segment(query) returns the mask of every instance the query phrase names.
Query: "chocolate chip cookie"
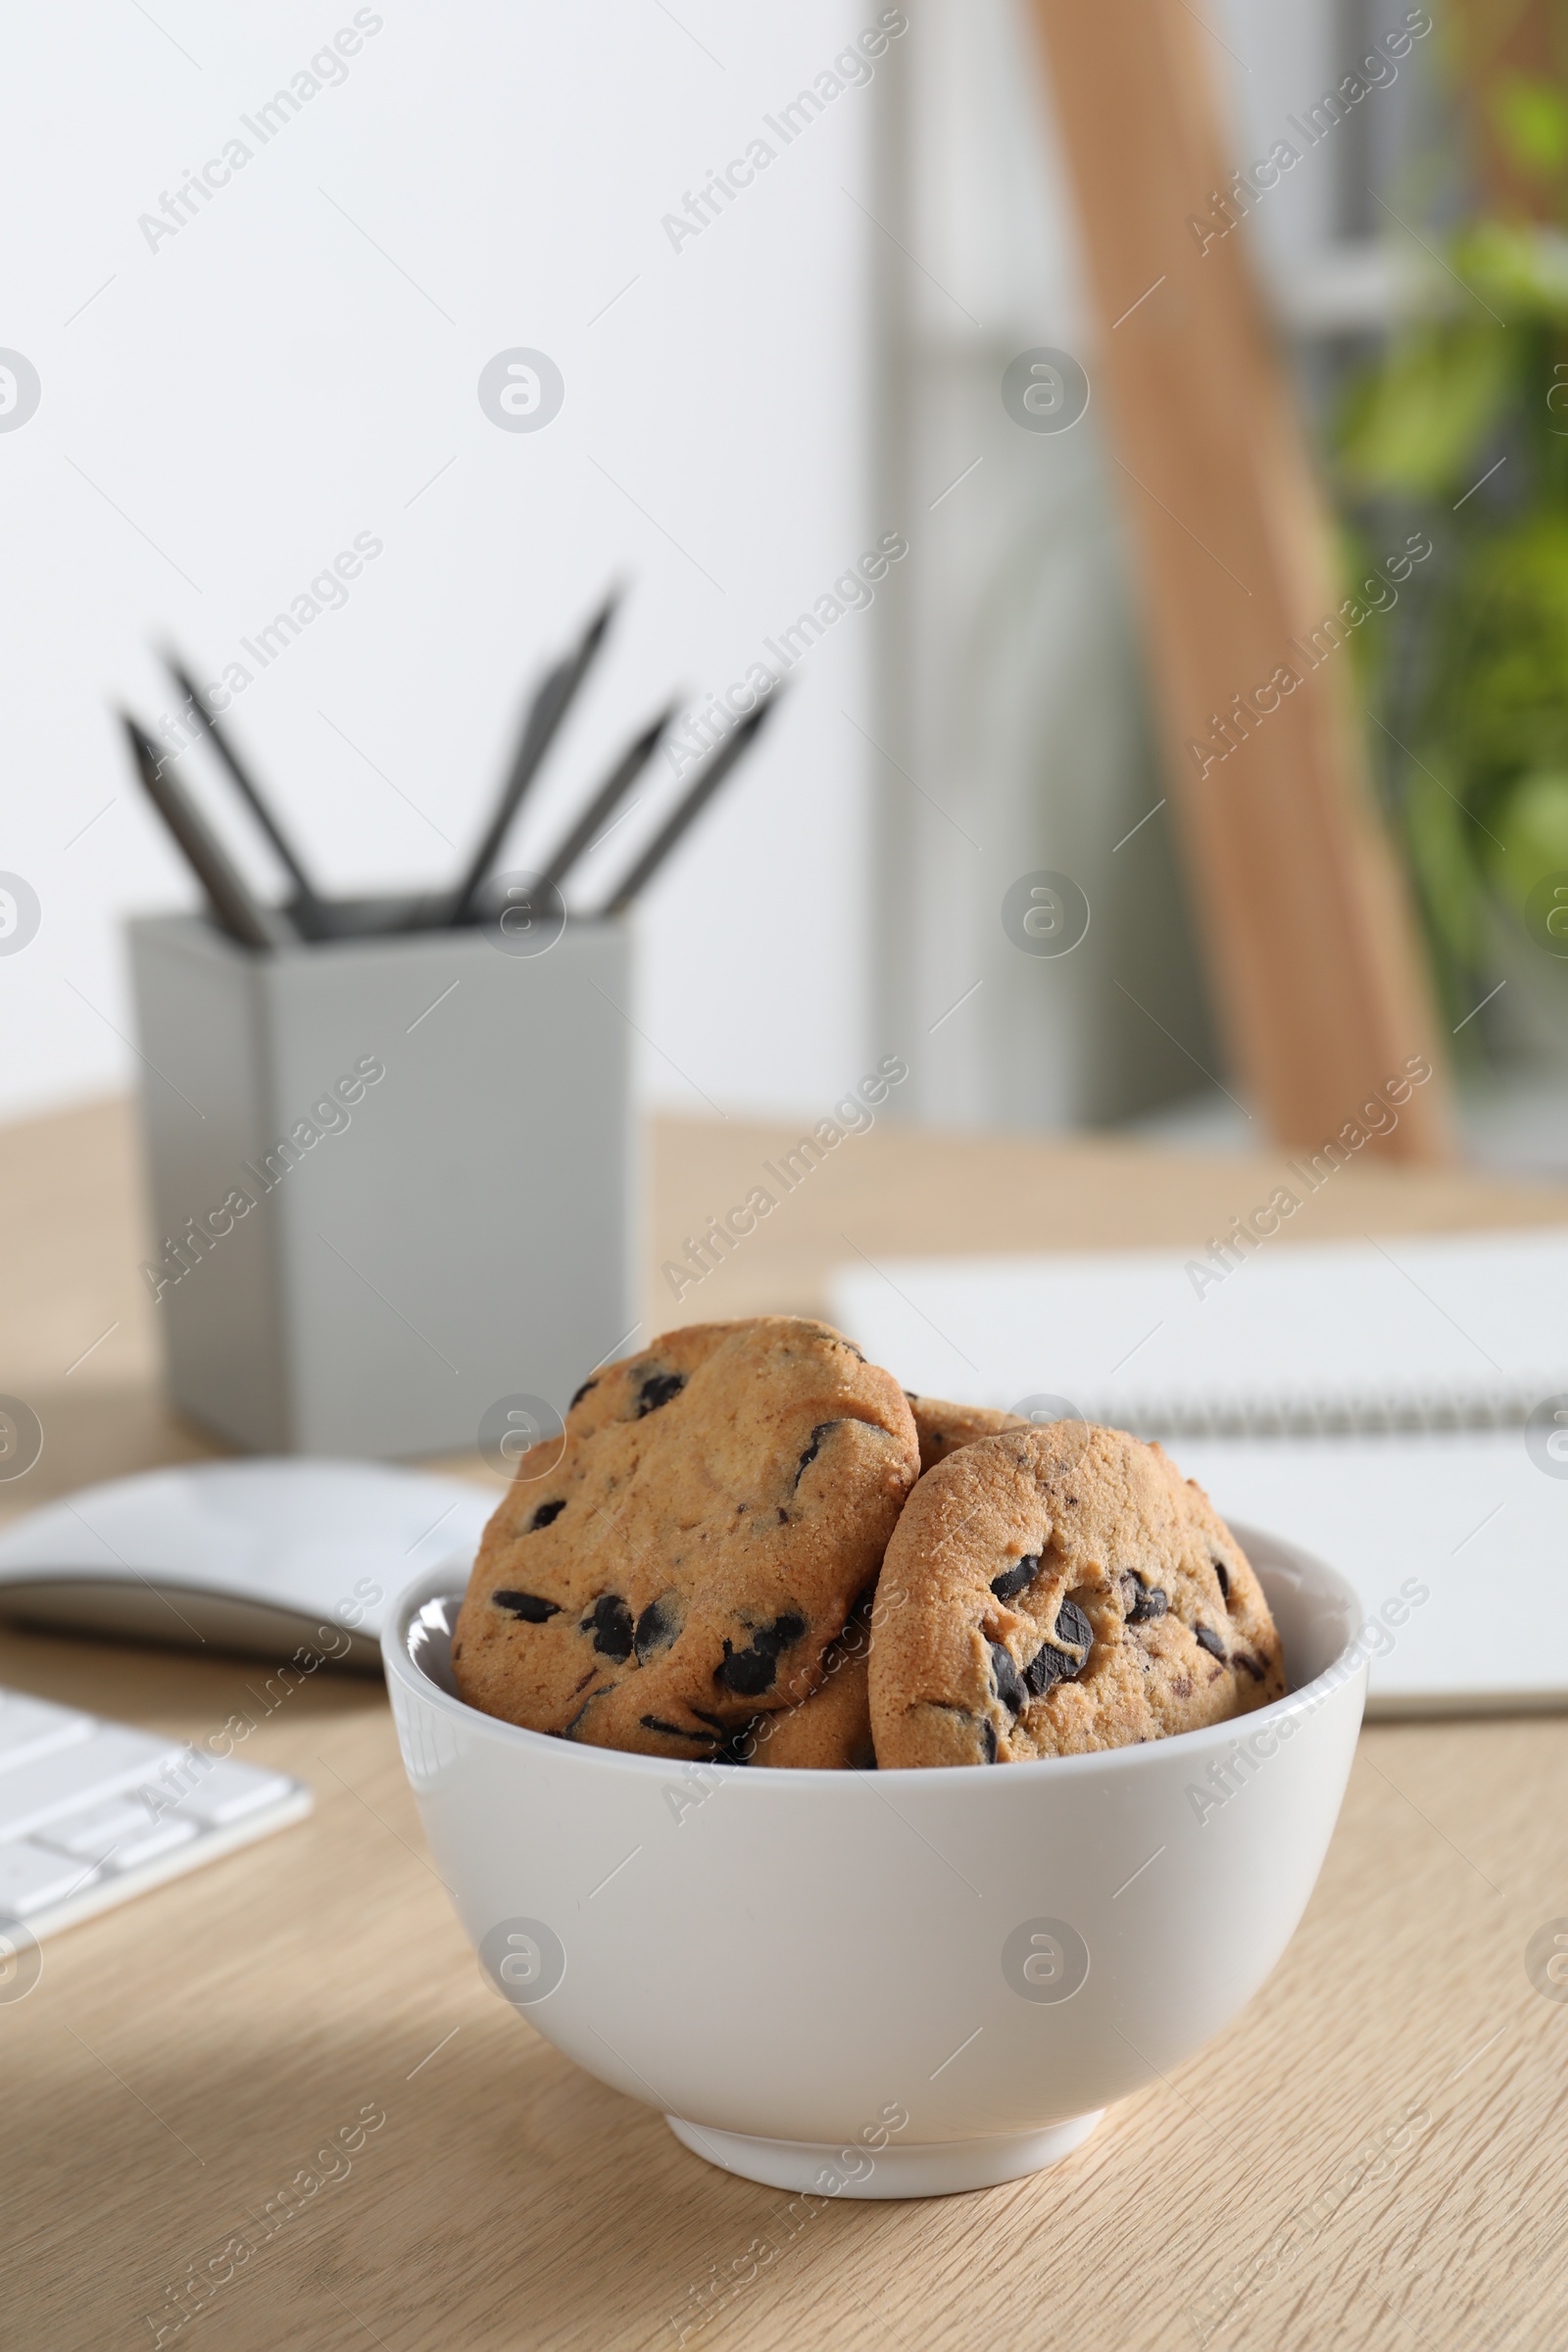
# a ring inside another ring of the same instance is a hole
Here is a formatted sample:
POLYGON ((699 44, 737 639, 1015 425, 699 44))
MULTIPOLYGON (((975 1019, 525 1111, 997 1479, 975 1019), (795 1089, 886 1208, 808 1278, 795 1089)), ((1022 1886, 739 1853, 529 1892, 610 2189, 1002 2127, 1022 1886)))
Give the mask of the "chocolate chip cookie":
POLYGON ((736 1758, 760 1766, 825 1769, 874 1769, 876 1761, 870 1726, 868 1678, 874 1589, 863 1593, 840 1635, 824 1654, 822 1682, 810 1695, 795 1706, 760 1718, 735 1745, 736 1758))
MULTIPOLYGON (((770 1717, 760 1728, 746 1759, 759 1764, 785 1767, 874 1769, 876 1761, 869 1717, 869 1658, 872 1593, 867 1594, 828 1655, 823 1686, 798 1706, 770 1717)), ((950 1452, 982 1437, 1032 1426, 1020 1417, 992 1408, 964 1405, 905 1392, 915 1423, 922 1474, 950 1452)))
POLYGON ((888 1546, 879 1586, 879 1628, 870 1658, 868 1702, 880 1768, 1016 1761, 1137 1743, 1244 1714, 1284 1693, 1281 1644, 1253 1570, 1200 1488, 1184 1480, 1159 1446, 1078 1421, 971 1442, 922 1477, 888 1546))
POLYGON ((1017 1415, 993 1408, 963 1405, 906 1392, 918 1438, 922 1474, 955 1450, 983 1437, 1030 1428, 1033 1424, 1017 1415))
POLYGON ((903 1390, 825 1323, 782 1317, 683 1328, 592 1377, 571 1402, 563 1439, 530 1449, 485 1532, 456 1630, 452 1658, 460 1691, 467 1702, 512 1722, 592 1744, 694 1758, 720 1756, 755 1718, 797 1705, 822 1683, 826 1654, 870 1584, 919 1467, 918 1443, 903 1390))

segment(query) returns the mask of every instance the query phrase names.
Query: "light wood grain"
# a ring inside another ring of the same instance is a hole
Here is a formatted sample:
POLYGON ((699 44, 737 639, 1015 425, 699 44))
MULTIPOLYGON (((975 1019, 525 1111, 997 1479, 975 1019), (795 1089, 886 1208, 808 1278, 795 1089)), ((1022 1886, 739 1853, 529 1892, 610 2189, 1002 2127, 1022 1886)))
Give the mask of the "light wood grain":
MULTIPOLYGON (((1281 1137, 1317 1144, 1413 1054, 1441 1059, 1415 928, 1392 849, 1373 813, 1348 643, 1312 662, 1292 644, 1339 613, 1343 592, 1328 554, 1328 525, 1285 375, 1246 263, 1244 227, 1202 243, 1190 225, 1229 184, 1229 163, 1215 100, 1215 39, 1189 0, 1033 0, 1069 167, 1098 330, 1096 366, 1106 392, 1111 466, 1137 552, 1170 783, 1216 1001, 1240 1069, 1281 1137), (1300 679, 1283 698, 1268 683, 1284 664, 1300 679), (1200 770, 1192 744, 1212 746, 1215 760, 1200 770)), ((1426 1088, 1386 1149, 1393 1157, 1439 1157, 1450 1148, 1442 1083, 1426 1088)))
MULTIPOLYGON (((197 1740, 237 1712, 257 1725, 239 1752, 302 1775, 318 1794, 310 1821, 48 1943, 34 1990, 0 2009, 6 2341, 35 2352, 96 2352, 153 2343, 172 2286, 230 2238, 258 2238, 262 2210, 366 2104, 386 2115, 346 2176, 309 2199, 168 2344, 319 2352, 634 2352, 670 2345, 715 2267, 734 2288, 690 2343, 740 2352, 814 2347, 1159 2352, 1195 2344, 1229 2294, 1215 2345, 1264 2352, 1556 2348, 1568 2324, 1563 2096, 1568 2009, 1537 1996, 1522 1969, 1531 1931, 1568 1910, 1568 1722, 1384 1727, 1364 1735, 1341 1824, 1307 1916, 1278 1971, 1226 2038, 1110 2115, 1081 2152, 1040 2180, 939 2202, 825 2207, 798 2226, 783 2195, 715 2173, 678 2147, 660 2120, 574 2070, 488 1991, 425 1852, 380 1689, 322 1676, 266 1713, 253 1668, 0 1632, 0 1681, 197 1740)), ((682 1314, 815 1304, 846 1234, 868 1251, 1197 1240, 1270 1189, 1270 1161, 1197 1162, 1095 1144, 1062 1147, 878 1132, 840 1149, 728 1268, 680 1302, 682 1314)), ((154 1401, 154 1326, 136 1298, 137 1215, 124 1111, 109 1105, 0 1133, 0 1286, 8 1302, 0 1387, 44 1401, 48 1463, 81 1478, 205 1449, 154 1401), (115 1320, 122 1328, 67 1378, 73 1356, 115 1320)), ((1564 1195, 1353 1166, 1314 1202, 1317 1234, 1563 1220, 1564 1195)), ((788 1137, 737 1124, 655 1130, 649 1307, 661 1255, 788 1137)), ((1498 1596, 1478 1596, 1478 1638, 1497 1622, 1498 1596)))

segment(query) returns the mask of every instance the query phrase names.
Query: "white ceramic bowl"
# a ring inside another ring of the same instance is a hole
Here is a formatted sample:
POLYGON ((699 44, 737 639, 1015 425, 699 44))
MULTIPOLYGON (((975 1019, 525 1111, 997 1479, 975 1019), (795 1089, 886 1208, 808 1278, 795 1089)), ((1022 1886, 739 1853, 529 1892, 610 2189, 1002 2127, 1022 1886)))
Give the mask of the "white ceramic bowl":
POLYGON ((565 1742, 491 1719, 457 1698, 447 1653, 464 1579, 454 1566, 423 1572, 390 1611, 382 1647, 402 1750, 433 1855, 492 1984, 567 2055, 606 2083, 663 2112, 685 2145, 727 2169, 777 2186, 845 2195, 912 2196, 987 2185, 1051 2164, 1086 2136, 1105 2105, 1169 2073, 1231 2021, 1271 1972, 1302 1914, 1336 1824, 1361 1718, 1367 1671, 1359 1602, 1339 1574, 1280 1540, 1237 1527, 1274 1609, 1293 1688, 1285 1698, 1241 1720, 1133 1748, 996 1768, 843 1773, 698 1766, 565 1742))

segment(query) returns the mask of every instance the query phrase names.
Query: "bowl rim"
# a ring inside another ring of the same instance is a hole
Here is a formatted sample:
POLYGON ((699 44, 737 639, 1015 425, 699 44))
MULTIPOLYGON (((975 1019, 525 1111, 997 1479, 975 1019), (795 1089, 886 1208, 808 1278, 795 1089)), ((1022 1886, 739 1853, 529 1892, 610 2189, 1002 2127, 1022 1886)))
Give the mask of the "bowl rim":
MULTIPOLYGON (((1291 1541, 1237 1519, 1228 1526, 1250 1560, 1258 1549, 1285 1556, 1277 1564, 1305 1573, 1326 1605, 1346 1608, 1352 1629, 1343 1648, 1315 1678, 1259 1709, 1162 1739, 1066 1756, 1033 1758, 1007 1765, 1004 1778, 1010 1786, 1018 1775, 1066 1779, 1095 1773, 1156 1769, 1159 1759, 1179 1751, 1196 1757, 1229 1746, 1266 1727, 1314 1714, 1345 1686, 1359 1683, 1358 1716, 1364 1706, 1371 1652, 1362 1647, 1368 1617, 1359 1595, 1342 1572, 1291 1541)), ((482 1728, 484 1737, 578 1769, 689 1777, 693 1770, 734 1773, 750 1787, 841 1784, 848 1776, 838 1767, 760 1771, 703 1758, 663 1757, 563 1740, 487 1714, 442 1689, 410 1655, 406 1630, 416 1611, 434 1599, 462 1595, 470 1572, 458 1554, 419 1571, 395 1596, 382 1625, 381 1649, 389 1687, 396 1681, 456 1721, 482 1728)), ((993 1785, 995 1776, 970 1765, 880 1769, 877 1778, 906 1786, 993 1785)))

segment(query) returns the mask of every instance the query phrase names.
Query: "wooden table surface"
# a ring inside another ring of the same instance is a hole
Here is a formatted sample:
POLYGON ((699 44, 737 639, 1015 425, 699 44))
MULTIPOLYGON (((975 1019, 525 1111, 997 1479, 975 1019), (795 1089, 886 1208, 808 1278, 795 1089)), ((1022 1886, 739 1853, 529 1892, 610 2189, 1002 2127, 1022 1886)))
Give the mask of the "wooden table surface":
MULTIPOLYGON (((1568 2006, 1538 1995, 1523 1966, 1530 1934, 1568 1911, 1568 1720, 1377 1727, 1364 1735, 1323 1879, 1280 1969, 1224 2039, 1108 2116, 1081 2151, 1037 2180, 935 2202, 827 2205, 792 2221, 787 2196, 714 2172, 676 2144, 660 2119, 580 2074, 489 1991, 427 1859, 379 1685, 321 1675, 265 1713, 256 1667, 0 1632, 0 1682, 196 1740, 240 1712, 256 1721, 243 1754, 307 1778, 318 1800, 308 1821, 46 1943, 37 1984, 0 2007, 6 2340, 33 2352, 194 2342, 231 2352, 662 2347, 906 2346, 911 2352, 1176 2347, 1556 2348, 1568 2330, 1568 2006), (294 2182, 293 2216, 241 2260, 264 2208, 294 2182), (183 2280, 210 2279, 206 2308, 175 2330, 183 2280)), ((878 1131, 851 1141, 722 1271, 662 1312, 657 1266, 790 1137, 741 1122, 657 1124, 652 1138, 648 1324, 821 1303, 823 1275, 849 1238, 866 1252, 1201 1241, 1273 1190, 1273 1162, 1189 1159, 1096 1143, 1055 1146, 878 1131)), ((138 1288, 139 1196, 125 1112, 111 1103, 0 1131, 1 1388, 31 1402, 47 1432, 43 1459, 3 1494, 13 1510, 94 1478, 211 1450, 158 1404, 151 1314, 138 1288)), ((1568 1219, 1564 1194, 1353 1165, 1295 1219, 1290 1240, 1568 1219)), ((1509 1638, 1500 1595, 1478 1595, 1477 1640, 1509 1638)))

